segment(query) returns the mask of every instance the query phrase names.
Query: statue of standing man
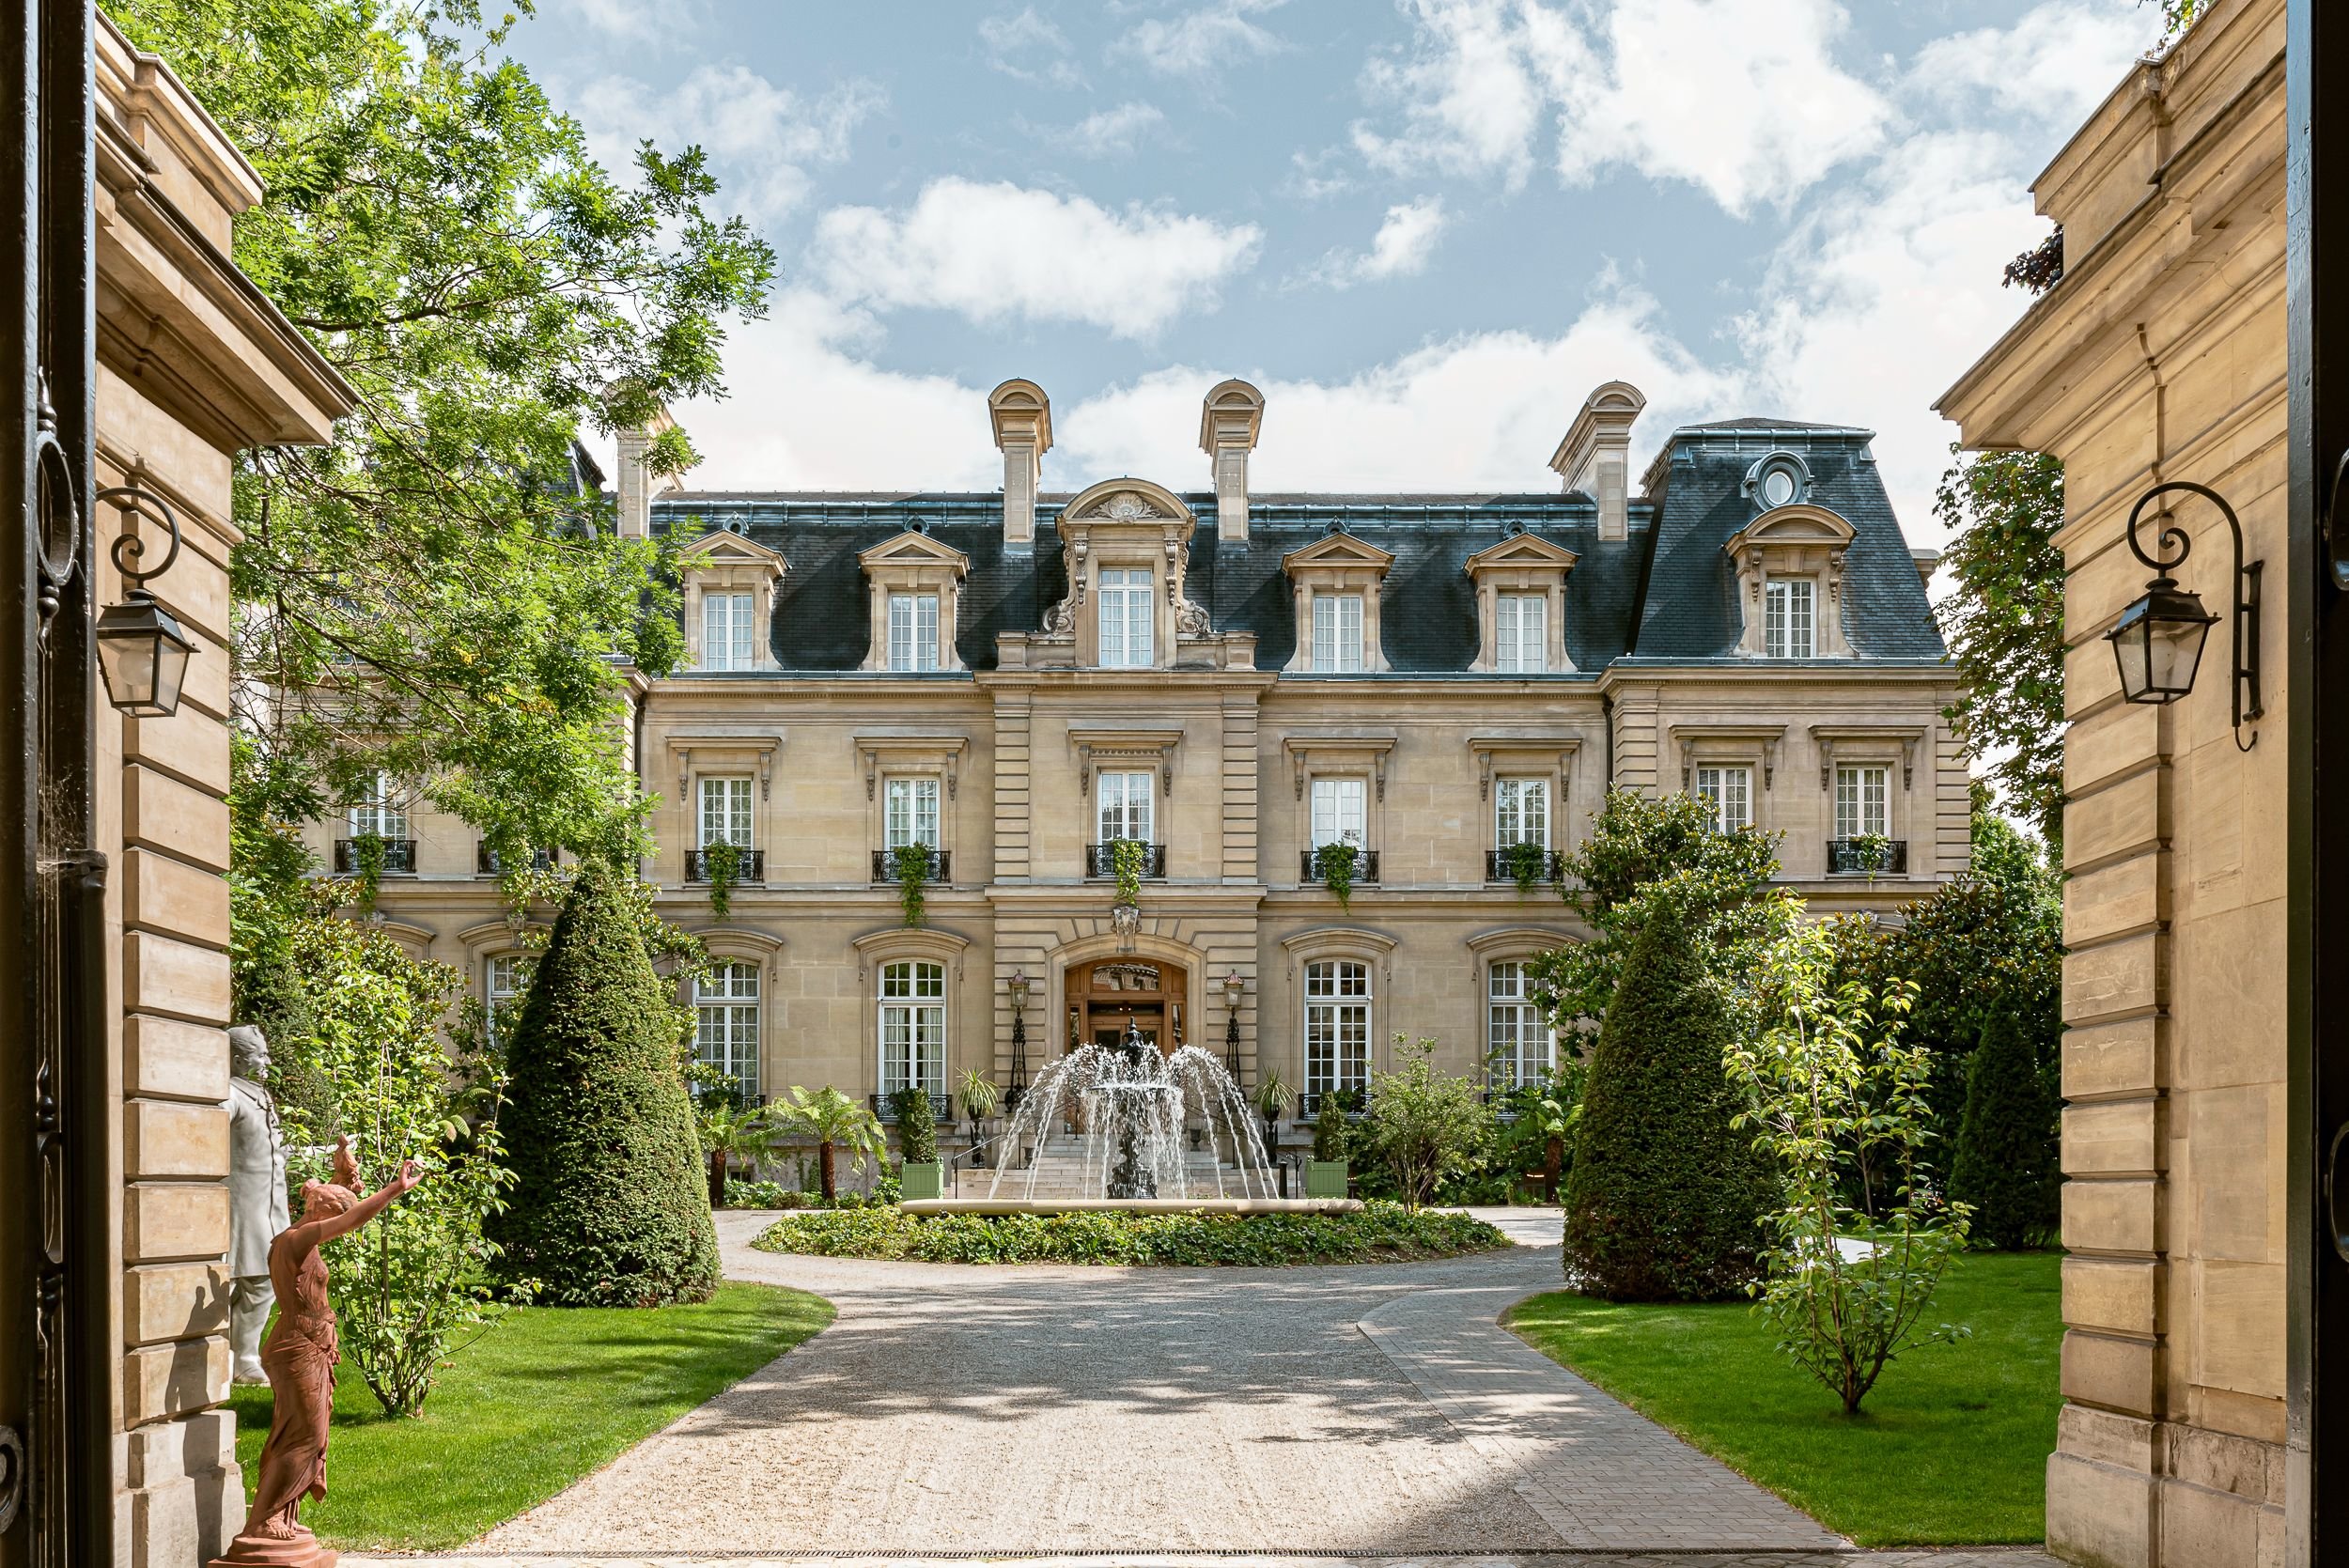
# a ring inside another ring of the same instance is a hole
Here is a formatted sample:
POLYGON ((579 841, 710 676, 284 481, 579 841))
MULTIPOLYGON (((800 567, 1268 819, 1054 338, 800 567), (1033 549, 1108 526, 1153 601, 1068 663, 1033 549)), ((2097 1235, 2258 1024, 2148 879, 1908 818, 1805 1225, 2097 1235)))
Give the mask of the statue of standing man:
POLYGON ((271 1277, 270 1250, 272 1239, 290 1226, 286 1151, 277 1107, 265 1084, 270 1050, 262 1031, 250 1024, 228 1031, 233 1068, 229 1094, 231 1157, 230 1321, 234 1381, 254 1384, 268 1381, 260 1358, 260 1341, 275 1295, 271 1277))

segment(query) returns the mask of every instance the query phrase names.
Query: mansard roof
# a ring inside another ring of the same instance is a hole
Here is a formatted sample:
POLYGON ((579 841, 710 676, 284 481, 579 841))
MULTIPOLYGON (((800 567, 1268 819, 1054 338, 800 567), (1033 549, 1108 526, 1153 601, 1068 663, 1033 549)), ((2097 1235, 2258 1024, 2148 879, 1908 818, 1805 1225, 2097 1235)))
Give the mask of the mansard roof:
MULTIPOLYGON (((1630 498, 1626 538, 1601 540, 1595 501, 1580 493, 1252 492, 1246 540, 1221 539, 1214 491, 1170 492, 1194 517, 1186 588, 1218 630, 1253 632, 1259 669, 1283 669, 1296 651, 1295 598, 1283 561, 1329 538, 1335 529, 1394 557, 1382 582, 1382 650, 1392 675, 1467 673, 1477 658, 1479 631, 1470 558, 1518 535, 1536 535, 1576 557, 1565 586, 1564 649, 1581 679, 1622 659, 1677 662, 1735 657, 1739 629, 1733 558, 1722 547, 1759 514, 1741 488, 1755 458, 1779 448, 1799 452, 1811 473, 1809 502, 1848 521, 1855 532, 1843 574, 1851 645, 1860 660, 1938 660, 1945 652, 1920 579, 1861 429, 1760 418, 1676 429, 1648 472, 1647 493, 1630 498)), ((783 672, 857 671, 869 650, 869 611, 858 555, 918 524, 927 537, 970 558, 956 644, 965 667, 993 669, 998 633, 1038 631, 1046 610, 1066 595, 1060 520, 1076 493, 1039 494, 1033 549, 1005 546, 1001 492, 820 491, 672 491, 652 501, 653 527, 698 534, 723 522, 783 554, 791 569, 776 593, 770 642, 783 672)))

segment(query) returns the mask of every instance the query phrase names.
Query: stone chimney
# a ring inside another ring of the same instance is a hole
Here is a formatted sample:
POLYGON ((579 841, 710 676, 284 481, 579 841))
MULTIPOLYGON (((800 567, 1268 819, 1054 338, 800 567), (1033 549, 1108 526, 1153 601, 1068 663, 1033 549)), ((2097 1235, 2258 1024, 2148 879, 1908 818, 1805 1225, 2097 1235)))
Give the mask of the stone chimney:
POLYGON ((1023 551, 1033 548, 1041 458, 1052 445, 1049 400, 1041 388, 1032 381, 1016 379, 1002 383, 989 394, 988 399, 994 441, 1003 458, 1004 541, 1009 549, 1023 551))
POLYGON ((1200 446, 1210 458, 1217 505, 1219 542, 1247 542, 1250 529, 1248 470, 1249 457, 1258 440, 1264 403, 1262 392, 1242 380, 1227 380, 1215 387, 1204 397, 1200 446))
POLYGON ((659 411, 646 425, 622 428, 617 434, 616 520, 618 533, 622 538, 645 538, 649 534, 649 505, 656 487, 663 492, 683 488, 673 478, 658 478, 646 472, 644 456, 658 435, 675 427, 665 411, 659 411))
POLYGON ((1612 381, 1601 385, 1591 394, 1551 458, 1549 466, 1562 476, 1564 490, 1586 492, 1597 503, 1598 536, 1600 540, 1622 540, 1627 536, 1628 454, 1631 428, 1646 404, 1643 396, 1627 382, 1612 381))

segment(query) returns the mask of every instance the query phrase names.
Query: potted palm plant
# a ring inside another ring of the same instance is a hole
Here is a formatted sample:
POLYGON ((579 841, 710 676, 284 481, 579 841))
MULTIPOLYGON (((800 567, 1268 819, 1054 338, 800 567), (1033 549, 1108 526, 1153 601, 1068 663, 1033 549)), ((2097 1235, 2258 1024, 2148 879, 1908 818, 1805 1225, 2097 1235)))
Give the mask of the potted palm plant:
POLYGON ((993 1113, 1000 1102, 1000 1095, 996 1086, 974 1067, 967 1067, 959 1079, 956 1098, 964 1118, 969 1124, 974 1164, 985 1164, 984 1152, 980 1142, 981 1126, 986 1118, 993 1113))

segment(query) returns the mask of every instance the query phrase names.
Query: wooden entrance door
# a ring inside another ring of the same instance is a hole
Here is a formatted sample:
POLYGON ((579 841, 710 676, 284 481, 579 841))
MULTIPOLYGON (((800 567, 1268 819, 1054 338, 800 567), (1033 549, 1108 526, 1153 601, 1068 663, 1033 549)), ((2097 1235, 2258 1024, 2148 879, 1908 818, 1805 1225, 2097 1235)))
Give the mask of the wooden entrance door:
POLYGON ((1186 1043, 1187 970, 1162 960, 1120 957, 1074 966, 1067 971, 1066 997, 1070 1047, 1079 1043, 1113 1045, 1124 1038, 1129 1026, 1164 1053, 1186 1043))

